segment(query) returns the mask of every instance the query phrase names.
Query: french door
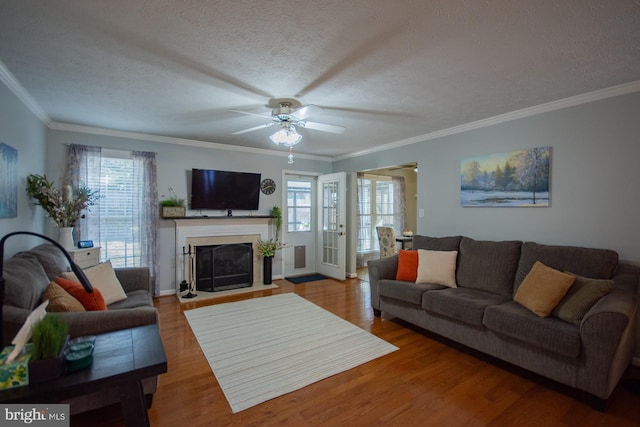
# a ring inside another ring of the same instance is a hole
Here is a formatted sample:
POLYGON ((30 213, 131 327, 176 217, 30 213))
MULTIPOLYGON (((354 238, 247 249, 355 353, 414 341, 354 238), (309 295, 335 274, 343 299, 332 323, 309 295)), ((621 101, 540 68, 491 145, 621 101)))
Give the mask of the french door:
POLYGON ((317 200, 316 265, 318 273, 340 280, 345 280, 346 262, 346 172, 318 176, 317 187, 317 200))

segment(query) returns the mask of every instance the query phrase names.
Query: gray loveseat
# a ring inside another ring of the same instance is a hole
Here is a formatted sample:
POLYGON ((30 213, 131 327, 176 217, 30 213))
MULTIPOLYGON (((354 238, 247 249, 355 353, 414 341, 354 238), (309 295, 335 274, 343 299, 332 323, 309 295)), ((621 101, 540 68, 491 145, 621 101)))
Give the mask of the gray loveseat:
POLYGON ((619 263, 617 253, 610 250, 563 246, 551 246, 519 241, 479 241, 460 236, 437 238, 415 235, 413 248, 441 251, 458 251, 456 263, 456 288, 395 280, 398 266, 398 255, 368 262, 372 306, 376 316, 386 313, 458 343, 587 393, 598 398, 592 401, 601 408, 627 369, 634 354, 638 311, 638 289, 640 278, 640 267, 619 263), (541 318, 513 300, 516 291, 537 260, 554 269, 594 279, 613 279, 613 289, 590 308, 578 326, 552 316, 541 318))
MULTIPOLYGON (((5 280, 5 296, 3 308, 3 331, 4 345, 8 345, 33 309, 41 303, 42 296, 49 283, 63 272, 70 271, 69 264, 61 251, 51 244, 42 244, 27 251, 21 252, 4 261, 3 276, 5 280)), ((158 323, 159 319, 158 313, 153 304, 151 284, 148 268, 135 268, 114 268, 117 277, 127 295, 126 299, 110 304, 107 311, 67 312, 56 313, 68 322, 70 338, 93 335, 139 326, 158 323)), ((119 402, 118 390, 105 389, 100 392, 75 398, 70 401, 72 414, 119 402)), ((143 387, 149 403, 157 387, 157 378, 153 377, 143 381, 143 387)))

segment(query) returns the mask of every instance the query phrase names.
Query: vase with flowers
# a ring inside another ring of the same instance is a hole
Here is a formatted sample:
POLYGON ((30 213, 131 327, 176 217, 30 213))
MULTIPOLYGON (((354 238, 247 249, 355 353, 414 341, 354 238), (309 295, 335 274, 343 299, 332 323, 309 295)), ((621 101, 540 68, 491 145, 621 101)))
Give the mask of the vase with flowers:
POLYGON ((263 284, 267 285, 272 283, 272 261, 276 251, 282 249, 285 245, 276 238, 267 240, 258 239, 257 248, 258 252, 263 256, 263 284))
POLYGON ((29 196, 34 199, 34 203, 42 207, 47 214, 56 224, 60 230, 60 244, 67 249, 71 249, 74 247, 72 234, 73 228, 78 220, 84 217, 83 211, 89 207, 95 205, 98 200, 97 191, 91 190, 88 186, 84 185, 74 188, 70 184, 68 179, 63 178, 62 187, 58 188, 44 175, 32 174, 27 177, 27 185, 26 190, 29 196))

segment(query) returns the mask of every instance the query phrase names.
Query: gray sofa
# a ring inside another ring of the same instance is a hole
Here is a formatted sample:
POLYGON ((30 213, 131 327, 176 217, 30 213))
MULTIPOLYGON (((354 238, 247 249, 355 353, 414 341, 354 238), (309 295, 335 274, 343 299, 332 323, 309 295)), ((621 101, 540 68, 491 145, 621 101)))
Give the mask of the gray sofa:
POLYGON ((398 255, 368 262, 371 291, 371 304, 377 317, 383 312, 446 338, 596 397, 592 402, 601 409, 628 367, 634 354, 638 311, 638 288, 640 280, 640 267, 619 263, 617 253, 610 250, 563 246, 551 246, 519 241, 479 241, 460 236, 437 238, 415 235, 412 248, 443 251, 458 251, 456 263, 456 288, 395 280, 398 266, 398 255), (600 299, 586 314, 578 326, 555 317, 539 317, 512 299, 516 291, 537 260, 554 269, 594 279, 612 279, 615 283, 610 293, 600 299))
MULTIPOLYGON (((63 272, 70 271, 69 264, 61 251, 51 244, 42 244, 27 251, 21 252, 4 261, 3 274, 5 281, 5 295, 3 309, 3 333, 4 345, 8 345, 25 321, 28 315, 41 303, 42 296, 49 283, 63 272)), ((117 277, 127 295, 127 299, 110 304, 107 311, 68 312, 56 313, 68 322, 70 338, 93 335, 139 326, 158 323, 159 315, 153 303, 152 292, 148 268, 114 268, 117 277)), ((100 392, 75 398, 69 401, 72 414, 119 402, 118 390, 105 389, 100 392)), ((143 381, 143 387, 149 403, 157 387, 157 376, 143 381)))

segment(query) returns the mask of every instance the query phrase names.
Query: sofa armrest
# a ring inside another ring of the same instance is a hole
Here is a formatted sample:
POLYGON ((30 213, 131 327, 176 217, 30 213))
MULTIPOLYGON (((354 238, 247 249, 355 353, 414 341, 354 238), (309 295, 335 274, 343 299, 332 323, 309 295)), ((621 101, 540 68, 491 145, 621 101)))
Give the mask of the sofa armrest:
POLYGON ((599 300, 587 313, 581 322, 580 329, 584 362, 587 365, 585 371, 593 373, 593 375, 578 375, 578 388, 589 391, 603 399, 607 398, 630 363, 635 347, 635 341, 637 322, 638 297, 634 293, 615 290, 599 300))
POLYGON ((64 319, 69 324, 69 334, 72 338, 80 336, 93 335, 150 324, 154 324, 159 322, 159 315, 157 311, 154 307, 140 307, 133 309, 112 310, 102 311, 74 312, 54 313, 64 319))
POLYGON ((127 293, 137 290, 144 290, 150 292, 151 295, 155 295, 153 289, 151 289, 150 272, 148 267, 128 267, 124 268, 115 268, 114 271, 126 294, 127 293))
POLYGON ((398 266, 398 254, 380 259, 368 261, 368 269, 369 281, 371 292, 371 305, 375 310, 380 310, 379 295, 378 284, 380 280, 389 279, 395 279, 398 266))
MULTIPOLYGON (((69 334, 72 338, 80 336, 93 335, 150 324, 159 323, 159 315, 157 309, 153 307, 138 307, 132 309, 80 312, 69 312, 51 313, 62 317, 69 326, 69 334)), ((4 346, 9 344, 32 311, 5 305, 3 309, 3 334, 4 346)))

